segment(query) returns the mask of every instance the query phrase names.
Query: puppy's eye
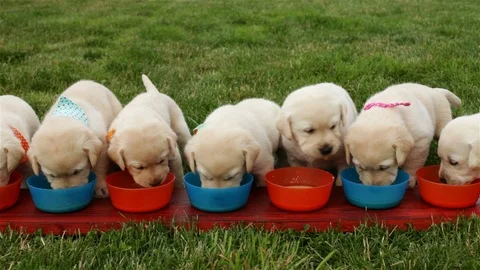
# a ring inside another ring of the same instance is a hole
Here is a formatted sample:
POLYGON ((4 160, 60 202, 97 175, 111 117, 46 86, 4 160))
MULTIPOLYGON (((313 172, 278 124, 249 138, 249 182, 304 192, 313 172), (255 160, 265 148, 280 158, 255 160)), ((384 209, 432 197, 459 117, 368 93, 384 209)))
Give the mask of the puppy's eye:
POLYGON ((335 129, 337 125, 333 125, 329 128, 332 130, 334 130, 335 129))
POLYGON ((164 159, 159 162, 156 164, 160 164, 158 165, 165 163, 166 159, 164 159))
POLYGON ((57 176, 53 174, 48 174, 48 176, 52 178, 56 178, 57 176))
POLYGON ((144 170, 144 167, 142 166, 132 166, 137 170, 144 170))
POLYGON ((79 169, 77 169, 73 171, 72 175, 77 175, 83 170, 79 169))
POLYGON ((359 165, 357 165, 357 168, 363 171, 365 170, 365 168, 359 165))
POLYGON ((388 169, 390 167, 388 166, 383 166, 383 165, 379 167, 380 172, 381 171, 384 171, 388 169))
POLYGON ((449 160, 449 163, 453 166, 457 166, 458 164, 458 162, 453 160, 449 160))
POLYGON ((231 175, 233 176, 226 177, 225 180, 228 180, 226 181, 231 180, 233 179, 235 175, 231 175))
POLYGON ((201 177, 207 180, 211 180, 213 179, 209 178, 203 174, 201 173, 199 173, 201 177))
POLYGON ((307 128, 303 130, 304 132, 308 134, 312 134, 314 131, 314 129, 312 128, 307 128))

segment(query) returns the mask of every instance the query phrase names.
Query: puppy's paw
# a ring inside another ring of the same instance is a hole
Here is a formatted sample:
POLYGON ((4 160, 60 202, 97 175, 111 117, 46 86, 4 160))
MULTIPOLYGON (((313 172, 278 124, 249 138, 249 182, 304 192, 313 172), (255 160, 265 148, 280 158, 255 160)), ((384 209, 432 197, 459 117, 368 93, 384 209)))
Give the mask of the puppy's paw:
POLYGON ((109 197, 109 193, 106 185, 104 181, 102 182, 97 182, 96 186, 95 187, 95 198, 105 198, 109 197))
POLYGON ((340 175, 339 174, 336 178, 335 185, 338 186, 342 186, 342 180, 340 175))
POLYGON ((256 182, 256 186, 259 187, 264 187, 266 186, 265 177, 261 175, 256 175, 255 178, 256 182))
POLYGON ((185 188, 185 186, 183 182, 184 181, 175 181, 174 186, 176 188, 185 188))
POLYGON ((409 189, 413 189, 416 185, 416 176, 414 176, 410 175, 409 184, 408 182, 408 187, 409 189))

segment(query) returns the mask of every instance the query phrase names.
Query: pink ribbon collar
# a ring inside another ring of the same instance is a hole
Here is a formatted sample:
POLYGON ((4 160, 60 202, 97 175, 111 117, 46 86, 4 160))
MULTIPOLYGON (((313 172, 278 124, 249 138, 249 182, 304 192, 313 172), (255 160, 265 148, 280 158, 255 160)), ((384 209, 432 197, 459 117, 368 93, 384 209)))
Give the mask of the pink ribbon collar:
POLYGON ((389 103, 377 102, 373 102, 375 103, 370 103, 365 105, 364 110, 368 110, 374 107, 389 108, 391 108, 399 106, 405 106, 407 107, 411 105, 411 103, 409 102, 403 102, 389 103))

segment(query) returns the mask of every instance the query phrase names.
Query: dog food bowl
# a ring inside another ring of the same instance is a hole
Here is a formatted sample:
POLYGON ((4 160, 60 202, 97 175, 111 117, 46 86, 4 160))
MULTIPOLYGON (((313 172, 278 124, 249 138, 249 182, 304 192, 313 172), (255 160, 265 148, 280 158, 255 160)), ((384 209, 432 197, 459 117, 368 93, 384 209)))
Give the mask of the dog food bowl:
POLYGON ((171 173, 168 174, 166 180, 158 186, 145 188, 137 184, 131 175, 126 171, 111 173, 106 179, 106 183, 110 194, 111 201, 114 207, 122 211, 129 212, 135 212, 137 213, 154 211, 165 207, 170 201, 173 191, 175 179, 175 175, 171 173))
POLYGON ((10 176, 9 182, 6 186, 0 187, 0 210, 3 210, 8 208, 12 206, 18 201, 20 190, 22 180, 23 176, 18 172, 14 171, 10 176))
POLYGON ((230 212, 242 208, 247 203, 254 178, 254 176, 250 174, 245 174, 239 187, 219 188, 202 188, 199 175, 191 172, 185 175, 184 181, 189 200, 193 207, 206 212, 230 212))
POLYGON ((76 211, 85 208, 92 201, 94 194, 96 180, 96 176, 92 171, 88 178, 88 183, 84 185, 65 189, 52 189, 49 183, 44 175, 32 176, 27 179, 27 184, 34 203, 37 208, 45 212, 56 213, 64 213, 76 211))
POLYGON ((361 208, 374 209, 386 209, 395 207, 400 204, 404 196, 406 189, 407 189, 410 175, 399 168, 395 181, 391 185, 385 186, 373 186, 365 185, 360 181, 359 176, 354 167, 353 167, 342 170, 341 175, 344 193, 348 201, 352 204, 361 208))
POLYGON ((474 206, 479 198, 480 192, 480 178, 470 184, 459 186, 461 185, 450 185, 440 182, 439 175, 439 170, 440 166, 436 165, 434 166, 429 166, 421 168, 416 172, 421 197, 426 203, 443 208, 465 208, 474 206))
POLYGON ((316 210, 325 206, 329 199, 334 181, 334 176, 328 172, 316 168, 296 167, 288 167, 279 169, 273 170, 266 174, 266 184, 269 197, 272 203, 277 207, 284 210, 302 212, 316 210))

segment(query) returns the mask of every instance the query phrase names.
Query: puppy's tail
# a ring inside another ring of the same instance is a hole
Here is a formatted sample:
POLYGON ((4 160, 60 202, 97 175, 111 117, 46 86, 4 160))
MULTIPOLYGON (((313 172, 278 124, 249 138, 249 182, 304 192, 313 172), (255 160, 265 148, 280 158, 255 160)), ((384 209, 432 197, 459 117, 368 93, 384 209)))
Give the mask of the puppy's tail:
POLYGON ((159 93, 158 89, 156 87, 146 75, 142 74, 142 80, 145 87, 147 91, 147 93, 150 92, 159 93))
POLYGON ((454 94, 450 91, 446 89, 440 88, 433 88, 436 90, 440 92, 445 96, 452 107, 456 108, 460 107, 462 103, 461 99, 454 94))

